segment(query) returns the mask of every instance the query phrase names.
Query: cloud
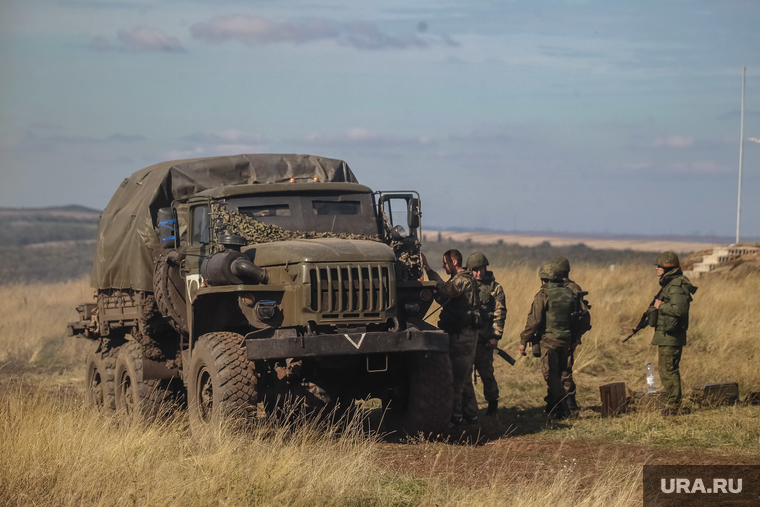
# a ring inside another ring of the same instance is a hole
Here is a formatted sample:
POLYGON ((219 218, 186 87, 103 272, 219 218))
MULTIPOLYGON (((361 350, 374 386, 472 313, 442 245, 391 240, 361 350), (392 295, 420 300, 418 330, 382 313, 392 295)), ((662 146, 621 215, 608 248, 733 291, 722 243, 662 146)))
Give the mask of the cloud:
MULTIPOLYGON (((145 136, 134 134, 115 133, 105 137, 81 135, 55 134, 47 134, 41 135, 31 130, 27 130, 19 137, 7 138, 3 144, 7 147, 23 151, 49 151, 59 146, 66 145, 100 145, 119 144, 140 142, 146 140, 145 136)), ((57 130, 57 127, 50 129, 57 130)))
POLYGON ((310 133, 302 140, 306 143, 314 145, 350 147, 352 146, 361 147, 385 147, 406 145, 427 146, 435 144, 433 140, 426 136, 407 137, 390 135, 380 133, 361 127, 356 127, 348 129, 344 132, 336 134, 310 133))
POLYGON ((166 35, 158 30, 142 26, 138 26, 130 31, 122 30, 118 31, 118 37, 124 48, 134 51, 153 51, 176 52, 183 52, 185 49, 176 37, 166 35))
POLYGON ((184 140, 196 143, 205 144, 227 144, 231 143, 242 144, 261 144, 265 142, 264 135, 257 133, 251 135, 235 129, 223 130, 225 131, 211 132, 207 131, 194 133, 184 137, 184 140))
POLYGON ((681 149, 686 148, 691 148, 694 144, 694 138, 687 136, 673 135, 673 136, 657 138, 653 142, 653 147, 661 147, 681 149))
POLYGON ((457 42, 446 36, 439 37, 422 33, 403 35, 392 34, 384 32, 373 23, 364 21, 355 21, 347 23, 339 23, 316 19, 294 22, 280 22, 258 16, 237 15, 215 17, 206 22, 198 23, 190 27, 191 36, 195 39, 211 43, 219 43, 232 41, 252 46, 279 43, 302 44, 322 40, 332 40, 342 45, 361 50, 374 50, 424 48, 434 44, 441 44, 451 46, 459 46, 457 42))
POLYGON ((238 15, 227 17, 215 17, 207 22, 198 23, 190 27, 190 33, 193 38, 213 43, 235 41, 250 45, 287 42, 300 43, 323 39, 336 38, 339 32, 333 24, 324 21, 316 20, 301 22, 278 22, 257 16, 238 15))
POLYGON ((181 138, 192 145, 180 150, 173 150, 167 153, 168 159, 180 159, 207 156, 213 156, 230 155, 246 153, 262 153, 268 151, 266 138, 261 133, 247 133, 233 129, 218 131, 206 131, 193 133, 181 138))
POLYGON ((344 29, 340 42, 361 50, 400 49, 428 47, 429 43, 425 40, 415 35, 399 36, 388 34, 381 32, 377 26, 371 23, 362 21, 358 21, 347 24, 344 29))

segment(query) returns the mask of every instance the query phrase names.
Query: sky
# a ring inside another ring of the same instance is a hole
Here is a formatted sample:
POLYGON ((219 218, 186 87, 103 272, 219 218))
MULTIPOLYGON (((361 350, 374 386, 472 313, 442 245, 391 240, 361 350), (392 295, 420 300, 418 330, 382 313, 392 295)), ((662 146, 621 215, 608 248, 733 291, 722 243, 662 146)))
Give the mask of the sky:
POLYGON ((360 182, 376 190, 418 190, 421 195, 424 227, 586 233, 735 236, 738 186, 742 68, 746 66, 741 234, 760 237, 760 141, 760 103, 760 3, 756 0, 639 0, 632 2, 589 0, 415 0, 290 0, 2 0, 0 7, 0 207, 37 207, 74 204, 103 209, 124 177, 142 168, 166 160, 246 153, 305 153, 346 160, 360 182))

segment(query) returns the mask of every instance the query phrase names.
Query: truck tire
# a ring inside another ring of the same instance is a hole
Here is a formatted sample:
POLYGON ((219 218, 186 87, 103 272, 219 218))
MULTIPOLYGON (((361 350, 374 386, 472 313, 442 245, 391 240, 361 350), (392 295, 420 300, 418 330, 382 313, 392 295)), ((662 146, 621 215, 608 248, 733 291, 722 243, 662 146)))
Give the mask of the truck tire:
POLYGON ((406 403, 398 410, 394 410, 390 412, 392 423, 402 434, 413 436, 421 434, 426 437, 442 435, 447 431, 450 421, 453 402, 453 380, 450 359, 448 353, 434 352, 415 352, 408 355, 411 359, 407 365, 407 375, 408 387, 406 403))
POLYGON ((195 432, 202 431, 213 423, 219 422, 224 416, 230 416, 239 421, 248 422, 252 421, 256 413, 257 400, 256 377, 253 363, 247 359, 245 349, 241 346, 244 336, 229 332, 215 332, 202 335, 195 344, 190 362, 187 393, 191 430, 195 432))
POLYGON ((127 418, 136 420, 153 418, 159 413, 164 403, 168 403, 171 399, 169 387, 170 379, 158 380, 154 379, 144 380, 143 355, 141 344, 133 341, 129 341, 120 347, 117 355, 115 367, 115 403, 116 409, 124 414, 127 418))
POLYGON ((153 280, 154 292, 157 306, 162 315, 168 319, 175 330, 184 336, 188 335, 186 298, 185 297, 185 282, 181 275, 181 267, 182 255, 175 251, 168 251, 161 255, 156 263, 153 280))
POLYGON ((86 359, 86 400, 88 404, 100 410, 111 411, 115 410, 115 366, 118 347, 114 348, 109 348, 103 351, 94 352, 89 354, 86 359))

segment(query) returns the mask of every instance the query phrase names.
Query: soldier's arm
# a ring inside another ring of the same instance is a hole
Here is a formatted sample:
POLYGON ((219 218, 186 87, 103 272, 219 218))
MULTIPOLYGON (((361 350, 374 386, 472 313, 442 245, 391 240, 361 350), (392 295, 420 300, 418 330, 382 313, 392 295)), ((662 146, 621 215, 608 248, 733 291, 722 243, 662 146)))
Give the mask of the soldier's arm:
POLYGON ((451 299, 457 297, 462 293, 458 285, 454 279, 445 282, 436 271, 431 269, 427 271, 427 273, 429 279, 436 282, 435 291, 435 300, 441 305, 445 304, 451 299))
POLYGON ((493 331, 495 339, 499 340, 502 337, 507 313, 504 290, 501 285, 497 284, 493 295, 496 303, 494 313, 493 331))
POLYGON ((540 333, 545 322, 546 298, 543 291, 540 291, 535 297, 529 314, 527 320, 525 328, 520 335, 520 342, 522 346, 526 346, 528 342, 532 342, 535 336, 540 333))
POLYGON ((679 285, 670 287, 667 292, 660 297, 663 302, 659 307, 658 310, 662 314, 678 318, 686 314, 689 308, 689 292, 679 285))

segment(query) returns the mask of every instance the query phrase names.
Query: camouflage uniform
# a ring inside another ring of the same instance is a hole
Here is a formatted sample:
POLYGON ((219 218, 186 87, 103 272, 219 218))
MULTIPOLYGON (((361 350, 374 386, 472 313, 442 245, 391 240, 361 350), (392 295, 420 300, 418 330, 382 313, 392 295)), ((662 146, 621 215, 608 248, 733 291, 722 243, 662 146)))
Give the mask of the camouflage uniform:
POLYGON ((541 349, 542 372, 547 385, 546 412, 561 418, 569 414, 565 401, 565 391, 564 384, 568 378, 568 367, 570 361, 572 337, 571 318, 575 304, 572 290, 559 278, 559 271, 551 265, 541 269, 542 279, 552 280, 546 282, 535 296, 524 330, 521 334, 521 345, 526 347, 528 342, 537 343, 540 339, 541 349), (556 274, 555 276, 543 275, 547 268, 556 274))
MULTIPOLYGON (((505 301, 505 296, 502 286, 496 281, 491 271, 487 271, 485 279, 479 282, 479 295, 482 309, 481 313, 484 319, 484 328, 479 330, 474 363, 474 367, 483 382, 484 397, 489 403, 489 411, 491 406, 495 406, 499 398, 499 391, 497 382, 494 375, 493 360, 494 351, 489 344, 490 339, 500 340, 502 336, 507 312, 505 301)), ((468 377, 470 385, 472 381, 471 373, 468 377)))
MULTIPOLYGON (((684 275, 681 268, 677 266, 662 274, 658 283, 663 287, 657 298, 662 302, 659 308, 650 307, 651 322, 655 322, 655 332, 651 343, 659 347, 659 373, 662 384, 667 393, 667 404, 670 409, 676 409, 680 404, 682 395, 681 391, 680 364, 682 348, 686 343, 686 332, 688 328, 691 297, 697 290, 684 275)), ((670 252, 666 252, 658 257, 657 267, 663 267, 659 261, 666 254, 672 254, 676 266, 679 260, 670 252)))
POLYGON ((477 282, 469 271, 461 271, 445 282, 435 270, 427 270, 428 278, 436 282, 436 301, 442 305, 438 326, 449 334, 449 352, 452 365, 454 400, 452 411, 452 421, 457 423, 463 420, 472 421, 477 419, 477 405, 474 400, 464 399, 467 395, 463 393, 468 374, 474 361, 478 329, 483 325, 479 311, 479 302, 477 282))

